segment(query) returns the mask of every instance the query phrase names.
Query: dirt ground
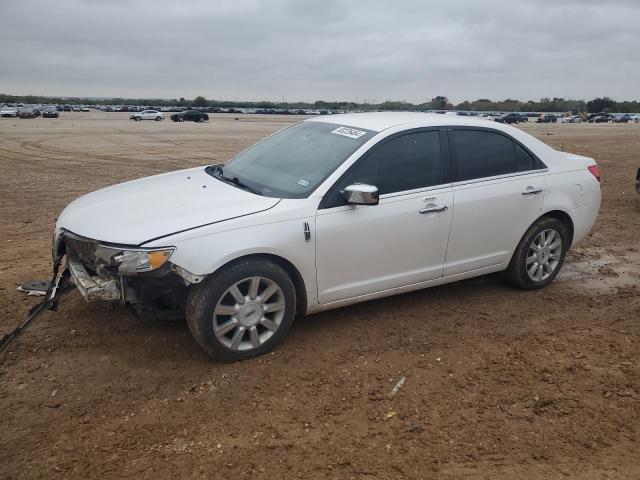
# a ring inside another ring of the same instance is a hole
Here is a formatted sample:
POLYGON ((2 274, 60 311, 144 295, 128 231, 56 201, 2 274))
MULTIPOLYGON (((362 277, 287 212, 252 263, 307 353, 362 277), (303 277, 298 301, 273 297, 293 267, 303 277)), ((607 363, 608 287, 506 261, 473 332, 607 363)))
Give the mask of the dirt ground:
MULTIPOLYGON (((0 479, 174 478, 499 479, 535 478, 640 479, 640 210, 632 182, 640 162, 640 125, 526 125, 522 127, 554 147, 596 158, 602 169, 603 208, 590 236, 572 251, 559 278, 547 289, 528 293, 512 289, 495 275, 362 304, 297 320, 288 339, 272 354, 243 363, 223 364, 210 361, 197 347, 184 324, 141 324, 119 306, 84 303, 77 291, 65 298, 58 313, 48 312, 14 345, 0 371, 0 479), (407 381, 393 399, 386 396, 403 375, 407 381)), ((114 183, 161 172, 227 160, 238 151, 298 118, 285 116, 212 115, 209 123, 131 122, 125 113, 64 113, 61 119, 0 119, 0 330, 7 332, 39 301, 15 290, 24 280, 49 277, 51 236, 57 214, 76 196, 114 183)))

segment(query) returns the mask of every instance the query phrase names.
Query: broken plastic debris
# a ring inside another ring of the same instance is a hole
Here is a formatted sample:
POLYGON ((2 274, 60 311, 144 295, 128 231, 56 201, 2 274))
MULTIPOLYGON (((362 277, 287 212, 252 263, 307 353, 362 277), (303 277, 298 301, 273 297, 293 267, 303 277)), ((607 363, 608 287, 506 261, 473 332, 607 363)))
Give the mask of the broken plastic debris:
POLYGON ((43 296, 45 295, 50 284, 50 282, 45 280, 30 280, 17 287, 17 291, 25 292, 29 296, 43 296))
POLYGON ((391 391, 388 396, 390 398, 394 397, 398 392, 400 388, 404 385, 406 378, 405 376, 402 376, 395 386, 391 391))

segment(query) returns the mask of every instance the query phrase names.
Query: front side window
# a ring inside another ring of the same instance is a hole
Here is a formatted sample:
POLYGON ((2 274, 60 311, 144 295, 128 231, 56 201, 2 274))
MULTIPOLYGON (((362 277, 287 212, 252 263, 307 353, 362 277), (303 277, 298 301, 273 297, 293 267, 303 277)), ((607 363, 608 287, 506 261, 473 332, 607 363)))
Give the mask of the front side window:
POLYGON ((429 131, 408 134, 392 139, 377 148, 353 169, 349 176, 349 183, 362 183, 376 186, 381 195, 411 190, 439 184, 442 178, 442 169, 440 153, 439 131, 429 131))
POLYGON ((377 132, 330 123, 306 121, 299 123, 279 132, 241 153, 222 168, 222 175, 229 179, 237 178, 241 182, 264 196, 286 198, 305 198, 339 166, 361 146, 373 137, 377 132))
POLYGON ((349 185, 356 183, 369 184, 377 187, 381 195, 418 189, 441 184, 443 180, 443 171, 441 157, 439 132, 434 130, 410 133, 394 138, 376 146, 352 167, 333 187, 323 202, 323 209, 343 205, 347 203, 339 192, 349 185))

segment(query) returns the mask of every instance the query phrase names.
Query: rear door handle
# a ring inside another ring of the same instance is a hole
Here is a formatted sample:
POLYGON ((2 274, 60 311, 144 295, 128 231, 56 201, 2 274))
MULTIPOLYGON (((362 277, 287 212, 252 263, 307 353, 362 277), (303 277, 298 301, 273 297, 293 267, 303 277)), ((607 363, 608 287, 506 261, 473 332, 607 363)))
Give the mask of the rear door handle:
POLYGON ((421 214, 434 213, 438 213, 446 211, 449 208, 445 205, 436 205, 432 204, 432 205, 426 207, 419 210, 420 215, 421 214))
POLYGON ((534 187, 528 186, 523 192, 522 190, 522 195, 529 195, 541 193, 543 190, 543 188, 539 187, 534 187))

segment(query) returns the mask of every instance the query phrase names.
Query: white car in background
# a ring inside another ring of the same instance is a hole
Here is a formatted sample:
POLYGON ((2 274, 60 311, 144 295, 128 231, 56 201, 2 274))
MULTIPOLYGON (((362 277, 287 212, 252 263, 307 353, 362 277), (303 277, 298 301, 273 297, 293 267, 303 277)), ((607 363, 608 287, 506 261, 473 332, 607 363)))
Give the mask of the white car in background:
POLYGON ((160 121, 164 118, 164 114, 156 110, 143 110, 143 111, 135 113, 130 116, 130 119, 137 121, 146 120, 151 120, 160 121))
POLYGON ((241 360, 265 353, 281 341, 296 316, 501 271, 509 282, 525 290, 547 287, 559 273, 568 250, 587 235, 597 217, 601 199, 598 167, 593 159, 556 150, 517 128, 468 117, 413 113, 366 113, 316 117, 290 126, 239 154, 227 164, 198 167, 149 177, 102 189, 75 200, 59 215, 54 236, 54 259, 60 262, 65 254, 73 280, 86 300, 119 301, 140 312, 185 315, 195 340, 209 355, 227 360, 241 360))
POLYGON ((565 117, 562 118, 561 123, 581 123, 582 121, 582 117, 579 115, 573 115, 565 117))
POLYGON ((0 108, 0 117, 17 117, 18 109, 15 107, 5 105, 1 107, 0 108))

